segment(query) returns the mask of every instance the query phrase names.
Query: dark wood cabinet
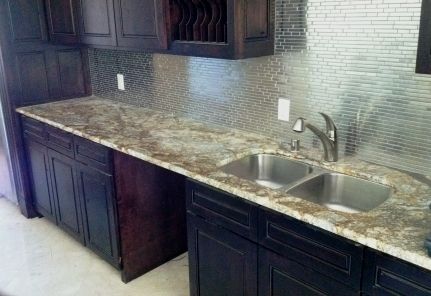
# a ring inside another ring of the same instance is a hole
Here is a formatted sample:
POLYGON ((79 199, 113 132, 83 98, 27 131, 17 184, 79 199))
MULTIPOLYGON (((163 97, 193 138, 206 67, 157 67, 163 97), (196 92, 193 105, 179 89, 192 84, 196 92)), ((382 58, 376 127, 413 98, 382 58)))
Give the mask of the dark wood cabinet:
POLYGON ((392 295, 407 296, 413 295, 418 296, 431 296, 431 272, 395 258, 369 249, 367 249, 365 253, 363 276, 363 291, 368 295, 394 296, 392 295))
POLYGON ((84 164, 77 164, 77 174, 84 221, 84 228, 85 238, 87 246, 97 253, 110 263, 118 268, 120 267, 119 244, 118 239, 116 214, 114 198, 113 176, 100 171, 84 164))
POLYGON ((79 36, 77 22, 77 2, 74 0, 45 0, 45 4, 48 24, 48 28, 50 40, 56 43, 67 44, 71 44, 73 45, 79 43, 79 36))
POLYGON ((247 296, 257 295, 257 245, 250 241, 222 228, 212 224, 192 214, 188 214, 188 233, 189 255, 190 281, 190 290, 192 296, 217 296, 221 295, 238 296, 249 295, 247 296))
POLYGON ((48 155, 49 159, 53 194, 56 204, 58 226, 83 243, 84 243, 84 236, 82 220, 81 209, 77 184, 76 171, 76 164, 74 160, 51 149, 48 149, 48 155))
POLYGON ((79 0, 79 11, 78 15, 79 19, 80 32, 81 42, 85 44, 105 46, 117 46, 115 17, 113 0, 79 0))
POLYGON ((185 198, 185 177, 160 167, 119 152, 114 151, 113 155, 114 161, 114 170, 119 227, 121 242, 122 270, 122 278, 124 282, 128 282, 187 251, 186 207, 185 198))
POLYGON ((417 55, 416 72, 423 74, 431 74, 431 0, 422 0, 422 7, 420 25, 419 37, 417 55))
POLYGON ((128 49, 196 56, 231 59, 238 59, 268 55, 274 54, 274 27, 275 5, 274 0, 234 1, 224 0, 63 0, 58 1, 46 0, 50 35, 52 40, 67 44, 80 42, 95 47, 128 49))
POLYGON ((335 235, 279 213, 261 208, 259 210, 259 243, 269 249, 279 254, 287 259, 297 262, 303 266, 315 271, 315 273, 325 275, 327 279, 341 286, 349 287, 349 289, 359 292, 361 288, 361 276, 364 247, 348 240, 335 235))
POLYGON ((165 14, 165 1, 147 0, 79 0, 79 18, 81 42, 93 46, 131 48, 144 50, 149 49, 154 50, 167 48, 167 30, 165 14))
POLYGON ((26 134, 26 151, 28 158, 28 163, 29 173, 33 198, 33 203, 36 210, 42 215, 56 223, 56 219, 55 204, 52 196, 50 182, 50 176, 48 152, 47 147, 33 140, 26 134))
POLYGON ((269 210, 238 198, 230 194, 188 179, 187 184, 188 236, 191 295, 259 295, 263 296, 308 295, 360 295, 362 269, 363 247, 284 215, 269 210))
POLYGON ((115 152, 107 147, 71 134, 40 122, 23 116, 22 121, 26 146, 26 157, 31 178, 33 202, 38 213, 50 219, 117 269, 121 270, 122 280, 128 282, 187 251, 187 243, 185 189, 185 177, 167 170, 119 152, 115 152))
POLYGON ((312 296, 333 295, 335 296, 360 295, 359 291, 355 291, 351 290, 330 278, 324 274, 317 273, 312 269, 306 267, 301 264, 262 247, 259 247, 259 296, 288 296, 307 295, 312 296))
POLYGON ((165 1, 153 0, 114 0, 115 9, 118 46, 123 47, 146 49, 167 49, 167 30, 165 14, 165 1))
POLYGON ((271 0, 238 1, 222 0, 169 0, 169 20, 170 44, 169 51, 175 54, 231 59, 240 59, 268 55, 272 55, 274 51, 274 28, 275 2, 271 0))
POLYGON ((258 209, 256 205, 247 202, 227 193, 197 182, 187 182, 186 188, 187 192, 187 209, 197 215, 212 223, 220 226, 237 234, 253 241, 257 241, 258 217, 258 209))

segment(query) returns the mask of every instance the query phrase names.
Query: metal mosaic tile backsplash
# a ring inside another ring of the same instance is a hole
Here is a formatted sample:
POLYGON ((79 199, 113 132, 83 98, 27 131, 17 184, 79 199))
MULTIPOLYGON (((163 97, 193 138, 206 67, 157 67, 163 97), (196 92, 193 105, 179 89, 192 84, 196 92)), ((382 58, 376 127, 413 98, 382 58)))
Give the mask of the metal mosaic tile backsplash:
POLYGON ((364 160, 431 176, 431 76, 415 74, 415 66, 420 14, 421 0, 276 0, 276 55, 237 61, 105 50, 90 50, 90 66, 94 94, 119 101, 166 111, 208 122, 268 135, 286 142, 293 138, 301 138, 303 147, 320 145, 310 130, 298 135, 291 132, 291 126, 295 118, 301 116, 323 128, 325 123, 317 112, 325 112, 333 117, 338 126, 341 140, 340 150, 341 154, 353 154, 364 160), (277 120, 278 97, 285 97, 291 100, 291 122, 281 122, 277 120), (117 91, 116 86, 116 73, 125 74, 126 91, 117 91))

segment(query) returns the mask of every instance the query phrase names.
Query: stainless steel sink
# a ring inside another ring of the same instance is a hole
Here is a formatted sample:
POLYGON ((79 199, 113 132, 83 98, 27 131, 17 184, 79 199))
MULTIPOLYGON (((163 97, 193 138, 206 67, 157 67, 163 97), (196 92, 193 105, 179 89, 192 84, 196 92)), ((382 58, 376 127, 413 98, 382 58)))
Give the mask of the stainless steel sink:
POLYGON ((335 210, 352 213, 365 212, 376 208, 390 197, 391 191, 390 187, 346 175, 334 173, 324 173, 301 183, 286 191, 291 195, 322 205, 335 210))
POLYGON ((313 167, 306 164, 275 155, 267 154, 254 154, 232 162, 220 168, 223 172, 237 176, 237 177, 253 181, 265 187, 273 189, 279 189, 297 181, 313 172, 313 167))

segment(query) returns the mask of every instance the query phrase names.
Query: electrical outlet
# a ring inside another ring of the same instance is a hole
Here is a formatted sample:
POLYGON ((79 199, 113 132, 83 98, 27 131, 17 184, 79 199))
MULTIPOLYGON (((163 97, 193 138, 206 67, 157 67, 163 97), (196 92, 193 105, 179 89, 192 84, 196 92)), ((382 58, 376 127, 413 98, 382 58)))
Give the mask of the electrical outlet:
POLYGON ((122 74, 117 74, 117 78, 118 88, 119 90, 123 90, 124 92, 125 88, 124 75, 122 74))
POLYGON ((285 98, 279 98, 278 105, 278 120, 287 121, 291 120, 290 119, 290 100, 285 98))

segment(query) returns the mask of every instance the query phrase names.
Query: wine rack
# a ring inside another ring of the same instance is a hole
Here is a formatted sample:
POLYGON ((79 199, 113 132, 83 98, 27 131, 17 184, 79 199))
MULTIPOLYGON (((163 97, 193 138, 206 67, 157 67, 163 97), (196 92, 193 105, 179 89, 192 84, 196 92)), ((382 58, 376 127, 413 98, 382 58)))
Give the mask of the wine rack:
POLYGON ((169 0, 170 7, 171 31, 173 41, 180 41, 214 43, 227 43, 227 0, 169 0))

